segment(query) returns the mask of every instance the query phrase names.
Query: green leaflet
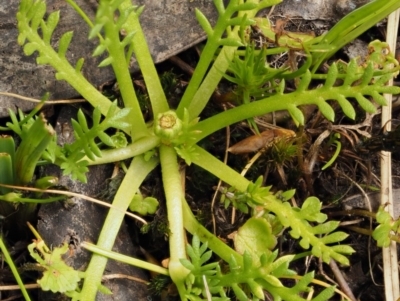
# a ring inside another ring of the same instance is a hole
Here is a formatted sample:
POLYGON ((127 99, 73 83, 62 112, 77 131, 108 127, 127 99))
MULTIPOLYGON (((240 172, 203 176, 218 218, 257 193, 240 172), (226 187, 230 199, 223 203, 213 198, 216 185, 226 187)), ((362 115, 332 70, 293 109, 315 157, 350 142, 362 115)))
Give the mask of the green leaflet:
POLYGON ((136 212, 142 215, 154 214, 158 208, 159 203, 158 203, 157 199, 156 199, 152 197, 145 197, 145 198, 141 195, 140 194, 136 194, 132 200, 129 206, 129 210, 136 212))
POLYGON ((269 250, 273 250, 275 248, 277 241, 276 237, 272 234, 272 230, 271 226, 266 219, 262 218, 253 218, 248 219, 244 225, 238 230, 234 237, 234 241, 235 249, 238 253, 243 254, 246 252, 252 255, 253 260, 258 260, 261 255, 269 250))
POLYGON ((62 256, 64 254, 69 250, 68 244, 64 243, 62 247, 55 248, 50 252, 45 245, 43 240, 41 240, 32 242, 28 247, 30 254, 45 270, 43 273, 43 277, 38 281, 38 283, 44 291, 60 292, 62 293, 78 290, 78 283, 82 277, 80 273, 69 266, 63 261, 62 256))
POLYGON ((399 218, 396 220, 391 217, 389 213, 385 210, 383 206, 381 206, 378 211, 376 215, 376 219, 379 224, 377 228, 373 232, 372 237, 377 241, 378 245, 382 247, 388 247, 391 241, 391 237, 392 233, 398 234, 400 229, 400 220, 399 218))

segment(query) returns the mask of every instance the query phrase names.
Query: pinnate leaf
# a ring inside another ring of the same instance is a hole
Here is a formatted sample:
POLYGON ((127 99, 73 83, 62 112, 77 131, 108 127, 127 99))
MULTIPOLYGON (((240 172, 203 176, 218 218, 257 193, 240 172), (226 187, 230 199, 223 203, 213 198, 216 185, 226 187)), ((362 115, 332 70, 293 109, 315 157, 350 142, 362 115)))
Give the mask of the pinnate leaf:
POLYGON ((78 283, 81 279, 81 274, 65 263, 62 257, 69 249, 68 244, 64 243, 62 247, 55 247, 50 253, 42 240, 39 241, 35 241, 28 246, 31 256, 36 259, 41 266, 45 270, 41 279, 37 281, 38 283, 44 291, 51 291, 55 293, 58 292, 63 293, 71 291, 75 291, 78 287, 78 283))
POLYGON ((84 158, 84 153, 75 153, 75 155, 67 157, 64 158, 64 162, 60 164, 60 168, 63 170, 63 174, 66 175, 71 175, 71 178, 86 183, 87 181, 86 175, 85 175, 88 171, 88 161, 86 160, 82 160, 83 156, 84 158))
POLYGON ((243 254, 247 252, 252 255, 253 259, 259 259, 262 254, 271 250, 275 247, 277 242, 276 237, 272 233, 271 225, 263 218, 257 218, 253 217, 248 219, 244 225, 240 227, 234 239, 235 248, 239 253, 243 254))

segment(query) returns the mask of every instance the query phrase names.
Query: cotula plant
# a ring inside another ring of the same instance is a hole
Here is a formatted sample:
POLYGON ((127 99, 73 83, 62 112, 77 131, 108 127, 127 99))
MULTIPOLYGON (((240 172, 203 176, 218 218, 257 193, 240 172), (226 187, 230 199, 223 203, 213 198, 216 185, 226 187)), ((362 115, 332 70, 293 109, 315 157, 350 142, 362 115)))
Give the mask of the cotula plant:
MULTIPOLYGON (((26 185, 33 181, 33 185, 38 188, 43 189, 55 185, 57 181, 55 177, 45 177, 38 179, 34 179, 34 172, 39 160, 45 155, 46 151, 54 141, 55 132, 51 126, 47 124, 46 120, 42 114, 33 119, 33 114, 26 115, 20 111, 17 116, 14 112, 10 111, 10 115, 12 122, 7 123, 7 128, 2 129, 11 129, 21 138, 21 142, 16 150, 13 136, 5 135, 0 136, 0 167, 1 171, 0 180, 0 184, 13 185, 26 185)), ((34 196, 28 198, 23 197, 21 193, 13 192, 11 188, 5 187, 0 187, 0 214, 6 217, 12 215, 17 222, 18 228, 22 228, 20 221, 31 220, 34 216, 36 205, 38 203, 50 202, 62 199, 62 197, 53 197, 45 199, 40 199, 34 196)))
MULTIPOLYGON (((341 47, 343 41, 350 41, 385 16, 400 6, 398 1, 377 0, 350 14, 324 36, 297 42, 296 49, 306 53, 306 63, 296 71, 286 67, 275 69, 267 65, 268 55, 292 49, 291 43, 277 44, 275 48, 260 51, 246 47, 252 47, 246 36, 256 22, 255 15, 262 9, 278 4, 281 0, 231 0, 226 6, 222 0, 213 0, 219 16, 214 28, 199 10, 194 13, 208 38, 194 73, 177 107, 171 108, 163 91, 139 21, 140 14, 145 8, 136 6, 129 0, 100 0, 94 21, 89 19, 72 0, 67 0, 86 21, 91 28, 89 38, 99 40, 93 55, 106 55, 98 67, 112 67, 118 82, 123 102, 123 109, 100 93, 86 80, 81 71, 84 66, 82 57, 73 67, 67 58, 68 45, 73 39, 73 32, 65 32, 58 41, 58 48, 52 46, 52 35, 60 17, 59 11, 46 15, 45 0, 22 0, 17 15, 19 34, 18 40, 26 55, 37 54, 37 63, 52 66, 56 71, 56 79, 66 81, 94 107, 93 124, 89 126, 82 112, 73 123, 75 142, 61 147, 52 140, 41 159, 60 166, 66 174, 82 181, 86 180, 87 166, 132 159, 105 221, 96 245, 102 254, 94 254, 85 272, 80 274, 75 281, 83 278, 82 285, 68 285, 73 290, 61 290, 74 300, 94 300, 98 290, 105 291, 100 282, 108 259, 103 253, 111 250, 126 211, 137 194, 144 179, 157 166, 161 166, 163 185, 168 213, 170 257, 168 272, 177 287, 182 300, 227 300, 227 293, 230 287, 239 300, 264 299, 264 291, 268 291, 277 300, 306 300, 301 296, 313 278, 312 273, 306 275, 293 287, 286 287, 279 279, 295 274, 289 268, 293 255, 278 257, 274 240, 276 227, 289 229, 290 235, 312 254, 327 262, 333 259, 345 265, 349 263, 346 256, 354 251, 342 242, 348 235, 337 230, 338 222, 327 221, 327 216, 321 212, 321 202, 315 197, 308 198, 299 209, 294 207, 287 201, 295 195, 293 190, 274 194, 269 188, 261 186, 261 178, 254 183, 245 178, 197 144, 202 139, 226 126, 277 110, 287 110, 298 124, 304 124, 304 117, 299 106, 315 104, 327 119, 334 120, 334 112, 329 101, 336 101, 350 119, 355 117, 354 100, 368 113, 377 110, 372 100, 381 105, 386 105, 382 93, 400 93, 400 88, 384 85, 397 71, 398 65, 390 52, 381 52, 385 45, 376 41, 366 61, 361 63, 352 60, 346 68, 339 70, 334 62, 326 74, 317 74, 318 67, 341 47), (221 241, 198 222, 185 199, 178 162, 181 157, 188 164, 196 164, 216 176, 229 186, 225 199, 226 205, 232 205, 249 214, 250 218, 238 232, 234 250, 221 241), (226 77, 242 87, 244 97, 242 103, 236 107, 203 120, 198 117, 208 103, 213 92, 226 72, 226 77), (145 81, 153 114, 152 122, 146 124, 130 77, 128 66, 133 53, 136 58, 145 81), (211 256, 211 250, 229 265, 228 272, 223 272, 217 263, 207 263, 211 256), (255 88, 245 89, 250 77, 263 77, 257 82, 264 93, 254 93, 255 88), (296 79, 297 87, 294 92, 285 92, 285 80, 296 79), (325 80, 322 85, 314 89, 309 86, 313 78, 325 80), (194 236, 193 246, 186 246, 186 230, 194 236), (118 137, 110 135, 105 131, 110 128, 120 129, 118 137), (263 233, 256 237, 250 233, 263 233)), ((333 292, 333 288, 328 288, 311 300, 328 300, 333 292)), ((272 29, 264 25, 265 36, 274 35, 272 29)))

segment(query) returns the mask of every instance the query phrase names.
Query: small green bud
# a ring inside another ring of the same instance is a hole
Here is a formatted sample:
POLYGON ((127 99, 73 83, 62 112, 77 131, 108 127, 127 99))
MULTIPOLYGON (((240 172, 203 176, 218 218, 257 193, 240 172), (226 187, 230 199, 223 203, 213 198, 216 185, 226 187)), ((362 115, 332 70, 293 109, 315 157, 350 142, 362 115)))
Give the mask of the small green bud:
POLYGON ((54 186, 58 185, 58 178, 53 176, 47 176, 42 178, 41 178, 36 181, 35 183, 35 187, 41 189, 47 189, 54 186))
POLYGON ((2 196, 2 200, 4 201, 11 202, 19 202, 20 198, 21 198, 21 194, 16 193, 12 192, 8 193, 6 195, 2 196))
POLYGON ((127 146, 128 144, 127 138, 123 132, 119 132, 115 134, 111 137, 111 138, 116 148, 122 148, 127 146))
POLYGON ((182 131, 182 122, 178 117, 174 111, 166 111, 168 112, 160 113, 157 117, 157 119, 155 123, 154 131, 156 135, 163 139, 169 140, 170 141, 177 137, 182 131))

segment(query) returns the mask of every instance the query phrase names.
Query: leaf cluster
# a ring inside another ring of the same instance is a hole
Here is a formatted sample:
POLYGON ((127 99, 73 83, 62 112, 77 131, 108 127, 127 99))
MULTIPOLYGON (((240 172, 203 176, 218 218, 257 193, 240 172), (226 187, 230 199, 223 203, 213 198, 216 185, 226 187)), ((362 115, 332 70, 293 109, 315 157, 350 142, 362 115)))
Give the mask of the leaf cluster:
POLYGON ((274 86, 273 80, 276 80, 285 70, 270 68, 266 60, 267 54, 267 50, 264 48, 257 50, 254 45, 248 45, 243 56, 237 54, 230 63, 228 70, 229 71, 222 76, 226 79, 238 86, 235 91, 238 95, 240 103, 249 103, 251 99, 249 98, 254 98, 259 99, 268 95, 268 90, 272 89, 270 85, 274 86))
POLYGON ((136 212, 142 215, 154 214, 158 208, 158 202, 156 198, 152 197, 144 197, 140 194, 139 193, 134 196, 129 206, 129 209, 134 212, 136 212))
POLYGON ((194 147, 199 131, 193 130, 192 127, 198 122, 199 118, 196 118, 192 120, 189 120, 189 115, 187 110, 185 110, 181 121, 176 114, 175 111, 170 111, 166 113, 159 115, 161 116, 166 115, 170 116, 174 121, 174 125, 167 129, 162 129, 160 118, 156 121, 155 128, 155 133, 163 138, 163 143, 173 145, 174 148, 179 156, 184 159, 187 165, 191 165, 193 159, 197 158, 198 155, 194 147))
POLYGON ((130 109, 125 108, 117 111, 115 102, 110 108, 104 119, 103 120, 99 108, 94 109, 92 117, 92 125, 90 128, 83 112, 79 109, 77 116, 77 120, 71 119, 74 132, 75 139, 73 143, 64 146, 58 158, 61 161, 60 166, 66 175, 71 174, 72 179, 77 179, 83 182, 86 182, 86 178, 85 174, 88 170, 87 166, 89 162, 83 157, 85 156, 91 160, 95 160, 96 157, 101 157, 102 155, 97 139, 103 144, 109 147, 117 147, 117 145, 122 145, 126 144, 120 139, 125 140, 121 137, 121 133, 116 136, 111 136, 105 132, 110 128, 122 130, 126 130, 130 125, 126 122, 122 121, 129 113, 130 109))
POLYGON ((20 144, 15 152, 15 157, 11 157, 14 170, 13 173, 13 180, 11 184, 26 184, 31 181, 37 164, 49 146, 55 139, 55 131, 47 122, 47 121, 42 113, 38 116, 29 115, 25 116, 23 112, 19 111, 18 116, 13 112, 10 111, 11 122, 6 123, 7 128, 12 130, 20 136, 21 140, 20 144))
POLYGON ((63 293, 68 292, 72 292, 78 289, 78 284, 83 275, 66 264, 62 257, 68 250, 68 244, 63 244, 63 246, 54 248, 51 252, 42 240, 35 241, 28 246, 29 253, 45 270, 43 273, 43 277, 38 282, 38 283, 44 291, 61 292, 63 293))
POLYGON ((82 110, 78 110, 77 119, 71 119, 75 140, 70 144, 66 144, 62 147, 57 145, 57 138, 54 130, 51 126, 47 124, 45 119, 41 116, 26 115, 21 111, 16 114, 10 110, 11 122, 6 123, 7 128, 13 131, 21 137, 21 145, 18 149, 17 153, 16 162, 19 162, 16 170, 20 173, 26 174, 21 181, 25 183, 30 181, 32 177, 34 169, 39 159, 43 159, 50 163, 58 163, 66 175, 71 174, 72 178, 86 183, 86 178, 85 174, 88 170, 87 166, 89 162, 84 156, 91 160, 102 156, 101 145, 113 148, 125 147, 127 143, 126 137, 122 131, 110 136, 106 131, 109 129, 115 129, 123 131, 128 129, 130 125, 124 121, 125 117, 129 114, 130 109, 117 109, 115 102, 109 109, 104 119, 98 107, 94 109, 91 120, 91 128, 82 110), (29 160, 29 166, 32 166, 29 173, 24 172, 23 166, 28 166, 24 160, 29 160), (24 150, 25 144, 29 148, 24 150), (40 151, 37 145, 41 145, 40 151), (42 140, 39 139, 43 136, 42 140))
MULTIPOLYGON (((210 300, 230 300, 228 295, 229 289, 232 289, 237 299, 243 301, 251 299, 254 300, 265 300, 265 290, 274 297, 274 300, 294 300, 296 301, 305 300, 299 295, 310 290, 309 285, 313 279, 313 273, 309 273, 304 276, 292 287, 287 287, 283 285, 279 278, 291 277, 297 273, 289 269, 289 264, 293 259, 294 255, 289 255, 278 258, 278 250, 267 254, 262 254, 257 262, 254 261, 252 256, 246 252, 243 256, 243 263, 238 263, 233 256, 229 262, 229 266, 223 268, 225 272, 222 272, 221 266, 216 262, 207 263, 212 257, 212 252, 207 249, 207 243, 201 244, 198 237, 194 235, 191 245, 187 245, 187 253, 191 259, 182 259, 181 262, 190 272, 186 279, 187 293, 186 298, 189 300, 204 300, 203 298, 210 300)), ((311 300, 327 300, 333 295, 334 286, 326 289, 311 300)))
POLYGON ((344 255, 352 254, 354 251, 351 247, 343 244, 339 245, 327 246, 330 244, 339 243, 346 239, 349 235, 344 232, 338 231, 334 232, 339 225, 339 222, 333 221, 326 221, 328 215, 321 213, 322 203, 315 197, 310 197, 306 199, 300 208, 292 207, 288 201, 293 196, 295 191, 291 190, 274 194, 270 191, 270 187, 262 187, 262 177, 259 177, 255 183, 250 183, 246 192, 236 192, 230 191, 231 197, 225 199, 225 204, 228 200, 234 204, 239 200, 241 201, 238 207, 240 210, 246 212, 245 205, 249 208, 253 208, 253 214, 260 216, 260 211, 266 213, 267 219, 269 213, 273 213, 277 218, 282 226, 286 228, 290 228, 290 234, 293 238, 298 239, 301 246, 305 249, 311 248, 312 254, 323 259, 323 261, 328 263, 331 258, 347 265, 349 261, 344 255), (314 227, 313 223, 318 223, 314 227))
MULTIPOLYGON (((295 91, 289 94, 291 99, 279 100, 279 96, 285 95, 285 80, 282 79, 278 85, 273 83, 267 84, 270 79, 276 80, 283 71, 266 66, 268 59, 265 51, 261 50, 256 56, 252 47, 247 47, 245 59, 234 58, 230 66, 230 71, 233 75, 224 75, 225 78, 238 85, 239 92, 245 88, 253 91, 258 89, 271 96, 271 101, 286 101, 285 107, 297 124, 304 124, 304 116, 298 106, 304 104, 313 104, 317 105, 322 114, 330 121, 334 121, 335 113, 332 107, 327 101, 336 100, 347 117, 354 119, 356 114, 354 107, 350 100, 355 99, 363 110, 369 113, 373 113, 377 110, 374 104, 368 97, 372 98, 378 105, 387 105, 383 94, 387 93, 394 94, 400 93, 400 88, 384 85, 396 75, 398 63, 388 49, 387 43, 376 41, 372 41, 369 46, 370 54, 364 63, 359 63, 356 58, 351 60, 345 69, 339 69, 337 62, 331 65, 326 75, 323 75, 324 83, 319 87, 310 89, 311 81, 318 76, 312 74, 307 68, 300 76, 300 80, 295 91)), ((250 98, 243 102, 248 104, 250 98)))
POLYGON ((389 247, 391 240, 391 235, 398 235, 400 231, 400 218, 393 219, 389 213, 385 209, 382 205, 378 211, 376 215, 376 219, 379 224, 374 230, 372 236, 377 242, 378 246, 383 247, 389 247))
POLYGON ((22 110, 18 109, 16 113, 12 110, 10 108, 9 113, 9 114, 11 121, 6 123, 6 127, 11 130, 15 133, 22 138, 22 137, 26 137, 28 134, 29 129, 34 122, 36 120, 30 116, 26 116, 22 110))

